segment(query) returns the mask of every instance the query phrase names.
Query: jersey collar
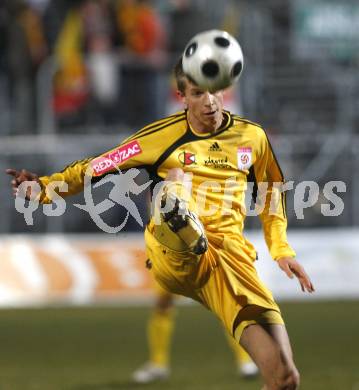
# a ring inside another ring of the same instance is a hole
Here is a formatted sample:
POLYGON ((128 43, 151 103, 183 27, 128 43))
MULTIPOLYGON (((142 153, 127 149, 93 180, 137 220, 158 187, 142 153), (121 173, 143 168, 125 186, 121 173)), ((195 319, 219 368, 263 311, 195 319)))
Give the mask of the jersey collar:
MULTIPOLYGON (((221 126, 215 132, 211 133, 212 132, 203 133, 199 133, 193 129, 191 125, 187 119, 188 128, 187 131, 191 132, 194 135, 199 138, 209 138, 217 135, 228 129, 233 123, 232 116, 230 112, 226 110, 223 110, 223 120, 221 126)), ((186 114, 187 117, 187 110, 185 110, 186 114)))

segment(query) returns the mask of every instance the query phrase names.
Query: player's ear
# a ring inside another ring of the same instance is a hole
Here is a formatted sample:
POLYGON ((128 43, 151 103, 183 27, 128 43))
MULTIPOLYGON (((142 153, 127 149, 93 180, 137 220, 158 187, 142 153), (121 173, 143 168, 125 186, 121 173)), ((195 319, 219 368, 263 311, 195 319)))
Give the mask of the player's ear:
POLYGON ((176 94, 178 99, 186 106, 187 106, 187 103, 185 95, 182 91, 178 90, 177 89, 176 94))
POLYGON ((182 99, 184 97, 184 93, 179 90, 178 91, 177 89, 176 94, 179 99, 182 99))

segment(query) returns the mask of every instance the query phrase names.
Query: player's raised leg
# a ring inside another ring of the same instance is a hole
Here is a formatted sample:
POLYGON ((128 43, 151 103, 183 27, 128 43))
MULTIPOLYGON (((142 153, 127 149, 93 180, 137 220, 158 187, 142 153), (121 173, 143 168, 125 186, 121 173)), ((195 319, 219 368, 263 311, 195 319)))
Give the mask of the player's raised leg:
POLYGON ((155 210, 157 223, 154 229, 154 236, 160 243, 164 244, 174 250, 183 251, 188 250, 197 255, 203 254, 207 250, 208 245, 203 225, 196 214, 193 210, 193 201, 191 198, 190 190, 186 186, 186 176, 182 169, 176 168, 169 171, 165 179, 166 183, 160 196, 160 203, 155 210))
POLYGON ((240 341, 241 345, 247 350, 257 365, 263 377, 265 384, 263 390, 295 390, 299 388, 300 377, 293 360, 293 356, 287 332, 285 326, 280 324, 264 324, 266 325, 253 324, 244 329, 240 341))

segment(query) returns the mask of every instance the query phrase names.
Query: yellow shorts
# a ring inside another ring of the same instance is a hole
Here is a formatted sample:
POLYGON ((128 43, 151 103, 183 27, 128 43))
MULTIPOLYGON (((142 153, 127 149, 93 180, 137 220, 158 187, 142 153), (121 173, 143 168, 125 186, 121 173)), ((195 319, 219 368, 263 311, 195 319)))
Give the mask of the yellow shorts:
MULTIPOLYGON (((152 288, 154 293, 157 298, 164 298, 169 297, 167 298, 173 297, 173 298, 177 297, 177 295, 163 288, 157 281, 154 277, 152 277, 152 288)), ((154 276, 153 274, 151 275, 154 276)))
POLYGON ((237 235, 226 235, 207 233, 209 247, 206 253, 201 256, 195 255, 187 251, 175 251, 158 242, 153 235, 154 224, 151 220, 145 232, 145 237, 147 254, 152 263, 152 271, 155 278, 162 288, 172 293, 187 296, 199 302, 216 314, 230 334, 234 336, 239 340, 242 333, 246 326, 254 323, 283 324, 283 319, 271 293, 260 280, 254 266, 255 254, 249 250, 243 239, 237 235), (259 307, 259 310, 247 310, 252 305, 259 307), (241 313, 247 315, 241 320, 241 313))
POLYGON ((270 324, 279 324, 283 325, 284 323, 283 319, 279 311, 272 309, 268 309, 255 305, 248 305, 239 312, 237 316, 233 325, 233 335, 235 339, 239 342, 244 329, 249 325, 258 324, 263 324, 261 325, 270 324))

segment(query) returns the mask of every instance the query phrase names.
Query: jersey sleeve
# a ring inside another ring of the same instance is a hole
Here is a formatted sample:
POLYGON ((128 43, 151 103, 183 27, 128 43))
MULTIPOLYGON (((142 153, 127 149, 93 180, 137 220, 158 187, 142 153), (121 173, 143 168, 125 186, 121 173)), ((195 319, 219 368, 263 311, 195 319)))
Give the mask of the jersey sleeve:
POLYGON ((280 190, 284 182, 284 178, 282 172, 273 152, 272 148, 265 133, 262 129, 259 134, 259 139, 256 160, 254 164, 254 174, 258 192, 257 201, 261 210, 259 214, 262 224, 266 243, 273 259, 278 259, 285 256, 295 257, 295 253, 289 244, 287 238, 287 222, 285 206, 285 193, 280 190))
MULTIPOLYGON (((84 190, 85 181, 86 175, 90 179, 88 182, 98 179, 108 174, 132 168, 141 168, 154 164, 156 153, 156 145, 150 137, 141 137, 136 135, 128 138, 119 145, 112 149, 98 156, 76 161, 67 166, 60 172, 55 173, 49 176, 40 177, 40 182, 42 189, 40 200, 43 203, 49 203, 52 201, 50 193, 54 193, 46 190, 50 183, 58 182, 67 184, 67 192, 61 192, 61 196, 67 196, 76 194, 84 190)), ((55 190, 55 192, 61 191, 61 184, 59 190, 55 190)))

